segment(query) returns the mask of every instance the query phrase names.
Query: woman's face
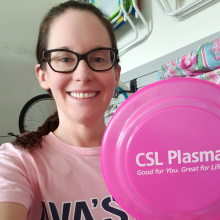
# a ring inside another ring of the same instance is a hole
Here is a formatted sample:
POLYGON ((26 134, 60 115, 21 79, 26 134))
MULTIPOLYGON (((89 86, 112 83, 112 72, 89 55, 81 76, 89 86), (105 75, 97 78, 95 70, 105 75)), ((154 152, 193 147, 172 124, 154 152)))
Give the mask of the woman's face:
MULTIPOLYGON (((51 89, 53 95, 57 105, 60 119, 64 118, 64 120, 78 121, 80 123, 86 123, 93 122, 97 120, 103 120, 103 115, 109 104, 114 92, 114 89, 118 86, 120 71, 120 66, 107 71, 100 72, 96 72, 90 69, 85 61, 81 60, 79 63, 77 69, 70 73, 62 73, 54 72, 47 63, 45 70, 40 70, 39 65, 37 65, 36 70, 41 86, 45 89, 51 89), (72 97, 74 93, 82 98, 72 97), (91 95, 92 97, 84 98, 91 95)), ((109 35, 106 28, 96 16, 89 12, 77 10, 68 10, 65 14, 55 19, 51 25, 50 28, 48 44, 47 50, 63 48, 68 49, 80 54, 84 54, 93 49, 100 47, 111 47, 111 43, 109 35)))

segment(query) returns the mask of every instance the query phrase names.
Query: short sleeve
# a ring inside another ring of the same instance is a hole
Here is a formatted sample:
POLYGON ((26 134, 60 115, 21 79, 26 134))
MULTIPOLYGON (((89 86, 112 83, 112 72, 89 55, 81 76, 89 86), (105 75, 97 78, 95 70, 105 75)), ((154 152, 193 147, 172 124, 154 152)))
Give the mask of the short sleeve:
POLYGON ((14 202, 22 204, 29 210, 32 204, 33 198, 33 190, 32 190, 30 182, 28 178, 27 172, 21 158, 21 150, 16 148, 12 145, 8 143, 7 143, 0 146, 0 202, 14 202))

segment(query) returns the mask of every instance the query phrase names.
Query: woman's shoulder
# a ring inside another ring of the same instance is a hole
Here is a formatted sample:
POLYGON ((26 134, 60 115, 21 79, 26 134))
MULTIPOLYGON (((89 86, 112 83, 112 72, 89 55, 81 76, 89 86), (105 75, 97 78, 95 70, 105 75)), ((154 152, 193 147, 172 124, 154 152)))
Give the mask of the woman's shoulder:
POLYGON ((1 156, 3 154, 9 154, 18 155, 22 154, 23 149, 21 147, 17 146, 15 146, 11 143, 2 143, 4 144, 0 145, 0 152, 1 156))
POLYGON ((10 143, 5 143, 0 146, 0 190, 1 193, 0 202, 14 202, 19 203, 23 205, 28 209, 29 209, 32 203, 33 199, 33 191, 35 179, 36 179, 34 169, 33 171, 33 166, 27 166, 29 160, 24 161, 25 156, 21 154, 29 154, 26 150, 25 152, 10 143), (26 168, 30 167, 29 170, 26 168))
POLYGON ((39 151, 41 149, 40 147, 35 149, 26 149, 20 146, 15 145, 11 143, 5 143, 1 145, 0 146, 0 153, 1 163, 8 164, 8 163, 13 164, 14 167, 18 166, 29 167, 33 167, 35 163, 33 163, 35 155, 34 151, 35 152, 39 151))
POLYGON ((0 158, 1 158, 0 162, 1 166, 10 167, 14 169, 16 169, 16 167, 19 167, 23 169, 24 171, 25 169, 26 165, 31 163, 32 159, 31 153, 27 150, 25 150, 18 146, 15 146, 11 143, 5 143, 0 146, 0 158))

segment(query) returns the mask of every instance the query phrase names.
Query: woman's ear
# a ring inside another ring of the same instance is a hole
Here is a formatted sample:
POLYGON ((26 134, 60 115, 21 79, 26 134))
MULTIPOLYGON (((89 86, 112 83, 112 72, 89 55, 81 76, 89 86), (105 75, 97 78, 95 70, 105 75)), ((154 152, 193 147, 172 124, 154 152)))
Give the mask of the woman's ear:
POLYGON ((45 71, 44 71, 40 68, 40 64, 37 64, 35 68, 36 74, 40 84, 43 89, 48 90, 50 89, 49 84, 47 77, 45 73, 45 71))
POLYGON ((119 64, 115 70, 115 87, 116 89, 119 84, 121 70, 121 66, 119 64))

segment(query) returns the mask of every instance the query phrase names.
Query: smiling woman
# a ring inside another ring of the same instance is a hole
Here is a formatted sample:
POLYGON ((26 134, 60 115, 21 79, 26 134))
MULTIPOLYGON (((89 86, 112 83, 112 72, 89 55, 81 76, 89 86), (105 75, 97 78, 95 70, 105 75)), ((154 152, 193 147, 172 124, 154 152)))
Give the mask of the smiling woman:
POLYGON ((105 184, 100 167, 100 146, 105 129, 104 114, 112 98, 115 89, 119 84, 120 69, 116 42, 112 25, 99 9, 90 4, 85 4, 73 1, 69 1, 52 8, 44 18, 40 27, 36 53, 38 63, 35 69, 40 85, 52 95, 57 107, 57 111, 54 115, 47 119, 43 126, 39 127, 36 132, 32 132, 19 137, 11 144, 3 144, 0 149, 1 158, 0 163, 1 168, 0 173, 0 220, 3 215, 5 220, 12 219, 28 220, 51 219, 118 219, 134 219, 119 207, 110 194, 105 184))

